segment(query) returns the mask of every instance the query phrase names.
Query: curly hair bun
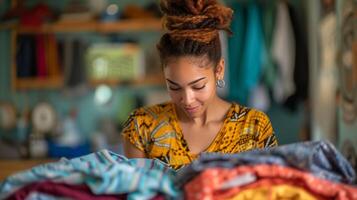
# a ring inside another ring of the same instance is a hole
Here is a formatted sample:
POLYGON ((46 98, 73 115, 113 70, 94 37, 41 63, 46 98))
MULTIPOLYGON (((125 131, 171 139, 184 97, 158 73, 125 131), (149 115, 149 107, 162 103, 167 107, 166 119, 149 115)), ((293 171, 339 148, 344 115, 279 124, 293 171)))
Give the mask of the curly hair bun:
POLYGON ((161 0, 160 6, 162 11, 164 14, 164 25, 167 30, 169 35, 174 39, 178 40, 183 39, 189 39, 200 42, 204 43, 208 43, 218 36, 218 30, 224 30, 231 33, 229 28, 233 13, 233 10, 220 4, 215 0, 161 0))

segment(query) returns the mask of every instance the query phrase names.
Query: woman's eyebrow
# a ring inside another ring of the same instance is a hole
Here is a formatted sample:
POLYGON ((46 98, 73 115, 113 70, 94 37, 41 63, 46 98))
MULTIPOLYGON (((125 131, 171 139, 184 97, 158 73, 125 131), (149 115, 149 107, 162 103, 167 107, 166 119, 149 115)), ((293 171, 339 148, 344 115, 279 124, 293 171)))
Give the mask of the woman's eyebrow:
MULTIPOLYGON (((206 78, 207 77, 203 77, 201 78, 200 78, 189 83, 187 84, 190 85, 195 84, 196 83, 206 78)), ((179 84, 175 82, 170 80, 171 79, 166 79, 167 81, 174 85, 181 86, 179 84)))

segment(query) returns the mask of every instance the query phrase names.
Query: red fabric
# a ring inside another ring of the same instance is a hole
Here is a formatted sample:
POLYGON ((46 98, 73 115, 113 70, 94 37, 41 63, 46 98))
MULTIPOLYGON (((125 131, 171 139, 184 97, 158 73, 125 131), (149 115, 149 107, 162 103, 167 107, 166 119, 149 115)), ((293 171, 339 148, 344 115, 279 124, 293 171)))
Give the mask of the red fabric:
POLYGON ((47 73, 47 66, 46 57, 45 40, 45 36, 43 35, 37 35, 36 38, 36 45, 37 69, 37 76, 40 77, 46 77, 47 73))
POLYGON ((23 25, 33 27, 38 27, 45 23, 48 20, 53 19, 54 14, 52 10, 51 10, 47 4, 41 3, 38 4, 32 8, 30 10, 23 5, 23 1, 20 1, 18 5, 5 13, 2 18, 3 20, 7 20, 15 18, 19 18, 20 20, 20 25, 23 25))
POLYGON ((286 183, 304 188, 310 193, 320 199, 353 200, 357 200, 357 188, 349 185, 332 182, 318 178, 306 172, 300 171, 292 168, 275 165, 255 165, 253 166, 242 166, 231 169, 221 168, 213 168, 205 170, 191 181, 185 185, 185 195, 188 200, 205 199, 203 200, 220 199, 225 199, 233 196, 243 189, 255 187, 267 184, 273 185, 286 183), (222 184, 240 175, 246 174, 247 173, 254 174, 257 178, 256 182, 240 187, 236 187, 226 190, 221 190, 219 189, 222 184))
POLYGON ((88 186, 84 185, 71 185, 62 183, 58 183, 46 181, 46 182, 33 183, 18 190, 12 195, 7 200, 21 200, 25 199, 32 192, 40 192, 60 197, 65 197, 72 198, 78 200, 121 200, 125 200, 127 195, 99 195, 93 194, 88 186))
POLYGON ((150 200, 165 200, 165 197, 162 195, 158 195, 153 198, 150 200))
POLYGON ((46 20, 52 18, 53 14, 49 7, 46 4, 40 3, 30 10, 28 10, 25 12, 21 14, 20 21, 20 25, 24 25, 29 26, 36 27, 40 26, 45 23, 46 20))

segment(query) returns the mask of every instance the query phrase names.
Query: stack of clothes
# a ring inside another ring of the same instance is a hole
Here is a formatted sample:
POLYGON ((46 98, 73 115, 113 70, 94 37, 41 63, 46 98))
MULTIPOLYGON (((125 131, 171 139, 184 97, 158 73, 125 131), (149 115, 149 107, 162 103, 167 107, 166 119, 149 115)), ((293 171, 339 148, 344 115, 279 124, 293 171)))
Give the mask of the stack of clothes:
POLYGON ((173 199, 204 200, 218 199, 237 200, 283 200, 323 200, 327 199, 348 200, 357 200, 356 175, 351 166, 343 156, 330 143, 322 141, 297 143, 266 149, 258 149, 236 154, 221 154, 217 153, 203 154, 194 162, 178 171, 174 171, 161 161, 148 159, 130 159, 112 152, 104 150, 71 160, 63 159, 57 162, 37 166, 31 169, 12 175, 0 184, 0 199, 77 199, 96 200, 101 199, 105 200, 118 199, 173 199))
POLYGON ((179 192, 174 185, 173 180, 174 171, 158 160, 142 159, 128 159, 125 157, 106 150, 102 150, 85 156, 72 159, 62 159, 57 162, 40 165, 28 170, 8 177, 5 181, 0 184, 0 199, 46 199, 50 200, 55 199, 97 200, 126 199, 154 199, 158 200, 167 198, 172 199, 178 198, 179 192))
POLYGON ((356 178, 356 174, 346 159, 336 150, 332 144, 322 141, 315 141, 290 144, 268 149, 259 149, 233 155, 223 154, 204 154, 190 165, 177 172, 175 180, 176 185, 183 189, 185 199, 192 200, 209 200, 213 199, 244 200, 252 199, 257 200, 273 199, 310 200, 320 199, 357 200, 357 188, 355 184, 356 178))

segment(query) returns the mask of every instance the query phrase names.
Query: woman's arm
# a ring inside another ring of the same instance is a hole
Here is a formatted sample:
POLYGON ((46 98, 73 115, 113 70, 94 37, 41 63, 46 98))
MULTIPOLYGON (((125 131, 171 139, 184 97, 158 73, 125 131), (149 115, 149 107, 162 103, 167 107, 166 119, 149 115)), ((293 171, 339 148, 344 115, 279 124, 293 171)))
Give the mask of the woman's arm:
POLYGON ((124 138, 123 141, 123 145, 124 153, 127 158, 146 158, 145 153, 140 150, 135 146, 127 139, 124 138))
POLYGON ((123 146, 124 154, 127 158, 144 158, 146 157, 145 150, 145 145, 141 139, 146 137, 144 133, 148 132, 147 131, 142 129, 147 127, 145 126, 141 126, 141 123, 145 122, 144 120, 149 117, 146 112, 142 109, 135 109, 130 115, 127 120, 123 125, 123 129, 121 134, 123 146))

